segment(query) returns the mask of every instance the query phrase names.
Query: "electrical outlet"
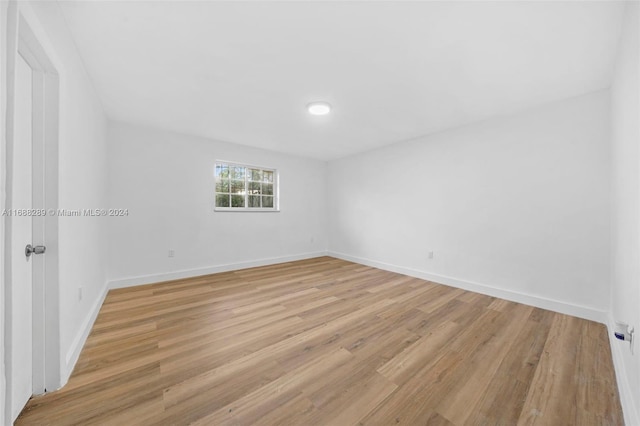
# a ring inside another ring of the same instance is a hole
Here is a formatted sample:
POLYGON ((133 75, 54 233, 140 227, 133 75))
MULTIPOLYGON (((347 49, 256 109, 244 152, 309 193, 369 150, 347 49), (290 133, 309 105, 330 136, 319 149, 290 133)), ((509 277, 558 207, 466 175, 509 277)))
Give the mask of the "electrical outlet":
POLYGON ((168 257, 170 258, 175 257, 175 251, 176 250, 170 249, 168 251, 168 257))
POLYGON ((428 254, 428 259, 433 259, 434 257, 434 253, 433 251, 429 251, 428 254))

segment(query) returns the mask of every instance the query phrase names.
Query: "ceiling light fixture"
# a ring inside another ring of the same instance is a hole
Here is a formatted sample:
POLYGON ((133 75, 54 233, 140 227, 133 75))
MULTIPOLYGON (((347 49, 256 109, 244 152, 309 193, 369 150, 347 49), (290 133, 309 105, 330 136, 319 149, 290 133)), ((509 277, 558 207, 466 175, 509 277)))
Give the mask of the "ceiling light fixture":
POLYGON ((315 115, 324 115, 328 114, 331 110, 332 109, 330 104, 326 102, 312 102, 307 105, 307 109, 310 114, 315 115))

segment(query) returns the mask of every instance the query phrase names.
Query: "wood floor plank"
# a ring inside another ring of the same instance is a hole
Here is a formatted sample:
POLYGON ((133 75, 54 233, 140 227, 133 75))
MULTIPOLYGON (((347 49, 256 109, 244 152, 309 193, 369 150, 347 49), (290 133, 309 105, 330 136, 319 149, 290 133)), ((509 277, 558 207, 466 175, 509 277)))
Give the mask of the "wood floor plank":
POLYGON ((205 425, 230 423, 241 424, 251 424, 262 416, 282 404, 276 401, 288 401, 300 393, 306 384, 318 380, 323 374, 352 359, 353 355, 344 349, 338 349, 322 357, 318 358, 295 369, 259 389, 199 420, 196 424, 205 425))
POLYGON ((487 423, 498 424, 516 424, 527 396, 528 386, 535 372, 535 367, 539 360, 551 325, 544 326, 529 319, 514 340, 513 348, 502 360, 498 371, 494 374, 474 411, 472 419, 480 420, 485 419, 487 423))
POLYGON ((15 423, 19 425, 214 425, 352 425, 356 424, 501 425, 623 425, 623 420, 606 328, 600 324, 329 257, 305 260, 109 291, 68 384, 60 390, 32 398, 15 423))
POLYGON ((556 423, 563 418, 575 422, 577 411, 575 396, 578 387, 571 386, 575 367, 574 362, 580 337, 577 333, 573 333, 573 318, 559 314, 554 319, 543 353, 534 376, 520 417, 519 424, 530 425, 556 423), (565 342, 568 347, 564 348, 565 342))
POLYGON ((421 338, 414 343, 377 370, 381 374, 391 381, 402 384, 421 366, 434 359, 435 356, 457 331, 459 327, 454 323, 445 320, 431 333, 421 338))
POLYGON ((515 313, 510 322, 504 327, 498 330, 487 344, 467 357, 466 364, 471 367, 466 373, 463 381, 458 382, 458 386, 453 388, 452 395, 437 406, 437 412, 455 424, 465 424, 468 418, 478 411, 477 405, 487 393, 487 389, 493 377, 498 373, 502 362, 513 348, 514 341, 511 336, 516 335, 522 323, 529 315, 532 308, 524 308, 515 313))
POLYGON ((367 377, 350 386, 346 386, 337 390, 333 388, 336 397, 331 400, 331 403, 321 407, 324 415, 321 417, 319 422, 327 424, 344 425, 351 425, 356 424, 377 406, 385 400, 398 386, 378 374, 372 373, 367 377))

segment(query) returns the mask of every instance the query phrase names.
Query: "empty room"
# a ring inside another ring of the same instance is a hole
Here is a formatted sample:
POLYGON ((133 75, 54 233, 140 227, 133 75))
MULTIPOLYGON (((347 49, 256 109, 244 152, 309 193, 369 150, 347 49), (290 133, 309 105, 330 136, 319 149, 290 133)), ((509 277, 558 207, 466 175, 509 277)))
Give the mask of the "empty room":
POLYGON ((640 189, 640 1, 356 1, 0 0, 0 237, 0 425, 543 425, 640 425, 640 189))

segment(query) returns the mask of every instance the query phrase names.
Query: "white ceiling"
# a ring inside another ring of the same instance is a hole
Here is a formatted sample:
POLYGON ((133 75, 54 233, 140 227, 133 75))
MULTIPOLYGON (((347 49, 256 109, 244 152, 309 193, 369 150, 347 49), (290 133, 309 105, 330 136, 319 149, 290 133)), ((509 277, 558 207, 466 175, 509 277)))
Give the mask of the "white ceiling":
POLYGON ((132 122, 183 133, 322 159, 331 159, 523 109, 609 87, 624 6, 616 2, 193 2, 178 1, 144 2, 107 1, 103 2, 58 1, 88 71, 111 119, 132 122), (335 109, 329 116, 313 117, 306 112, 305 105, 314 100, 329 101, 335 109))

